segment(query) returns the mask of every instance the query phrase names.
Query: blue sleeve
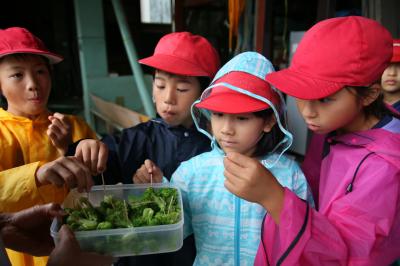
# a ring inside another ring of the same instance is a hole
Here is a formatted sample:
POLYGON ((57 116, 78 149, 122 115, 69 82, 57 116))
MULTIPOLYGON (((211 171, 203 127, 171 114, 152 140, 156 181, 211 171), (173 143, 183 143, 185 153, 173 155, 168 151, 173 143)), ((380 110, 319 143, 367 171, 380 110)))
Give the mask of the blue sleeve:
POLYGON ((179 188, 181 192, 182 196, 182 200, 184 212, 184 216, 183 237, 185 238, 193 234, 192 222, 192 218, 189 199, 189 187, 186 180, 185 179, 189 176, 188 173, 187 163, 183 163, 185 164, 181 164, 171 177, 170 183, 173 184, 179 188))
POLYGON ((151 158, 149 154, 149 149, 153 148, 150 142, 148 137, 149 133, 137 126, 135 127, 123 130, 120 141, 118 144, 118 153, 120 160, 121 168, 121 177, 123 183, 131 183, 133 182, 132 178, 138 168, 143 164, 145 159, 151 158))

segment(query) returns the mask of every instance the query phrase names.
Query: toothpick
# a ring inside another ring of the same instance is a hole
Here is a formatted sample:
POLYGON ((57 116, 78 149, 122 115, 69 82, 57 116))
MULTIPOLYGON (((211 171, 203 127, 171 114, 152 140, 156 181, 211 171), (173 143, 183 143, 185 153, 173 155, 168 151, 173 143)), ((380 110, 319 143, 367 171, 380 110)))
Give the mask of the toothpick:
POLYGON ((104 196, 105 194, 105 182, 103 173, 101 173, 102 180, 103 190, 104 196))
POLYGON ((150 181, 152 187, 153 179, 153 175, 154 174, 150 173, 150 181))

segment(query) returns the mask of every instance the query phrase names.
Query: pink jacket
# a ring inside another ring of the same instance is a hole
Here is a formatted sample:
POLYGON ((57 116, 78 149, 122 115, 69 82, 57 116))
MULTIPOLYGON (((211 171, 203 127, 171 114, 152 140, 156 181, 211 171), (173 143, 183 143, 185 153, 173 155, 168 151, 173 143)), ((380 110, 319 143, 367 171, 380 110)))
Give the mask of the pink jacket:
POLYGON ((254 265, 388 265, 400 257, 400 134, 381 129, 374 129, 366 131, 348 134, 331 139, 330 152, 322 161, 319 188, 319 210, 312 209, 308 205, 289 190, 285 189, 284 207, 281 214, 279 227, 270 217, 266 218, 263 229, 262 239, 254 265))

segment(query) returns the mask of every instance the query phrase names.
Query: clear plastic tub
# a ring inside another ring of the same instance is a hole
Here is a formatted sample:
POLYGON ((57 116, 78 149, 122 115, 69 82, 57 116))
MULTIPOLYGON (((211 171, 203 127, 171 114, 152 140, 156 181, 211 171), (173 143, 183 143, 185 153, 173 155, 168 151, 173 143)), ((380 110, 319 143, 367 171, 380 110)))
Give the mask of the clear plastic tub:
MULTIPOLYGON (((181 217, 178 223, 168 225, 148 226, 141 227, 86 231, 75 231, 75 235, 79 243, 82 250, 111 255, 115 257, 139 255, 162 253, 177 251, 183 246, 183 225, 184 221, 181 191, 177 189, 179 197, 178 199, 181 211, 181 217)), ((94 186, 88 194, 84 193, 79 196, 88 196, 89 200, 94 206, 98 206, 103 199, 105 195, 112 195, 121 199, 127 199, 129 195, 140 196, 150 184, 139 185, 131 184, 126 185, 107 185, 104 192, 103 186, 94 186)), ((56 245, 59 241, 58 232, 61 226, 61 220, 54 219, 51 226, 50 231, 56 245)), ((167 187, 177 188, 172 185, 168 184, 153 184, 152 187, 156 190, 160 188, 167 187)))

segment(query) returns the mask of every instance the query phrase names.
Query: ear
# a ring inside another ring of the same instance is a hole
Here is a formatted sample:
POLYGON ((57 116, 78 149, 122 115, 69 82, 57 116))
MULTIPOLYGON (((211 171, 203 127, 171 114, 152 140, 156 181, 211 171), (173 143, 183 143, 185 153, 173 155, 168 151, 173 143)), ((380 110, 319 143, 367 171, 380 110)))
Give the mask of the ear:
POLYGON ((266 119, 264 123, 264 127, 263 131, 266 133, 270 132, 273 127, 276 123, 276 119, 274 115, 271 115, 270 118, 266 119))
POLYGON ((362 99, 362 104, 363 106, 367 106, 369 105, 377 99, 382 91, 381 86, 379 83, 375 83, 369 87, 370 92, 366 97, 362 99))

